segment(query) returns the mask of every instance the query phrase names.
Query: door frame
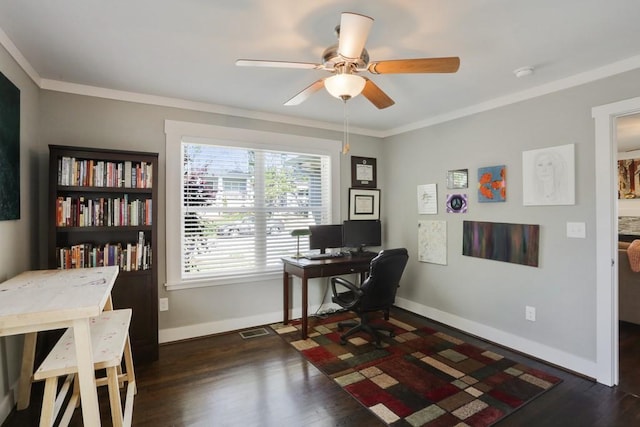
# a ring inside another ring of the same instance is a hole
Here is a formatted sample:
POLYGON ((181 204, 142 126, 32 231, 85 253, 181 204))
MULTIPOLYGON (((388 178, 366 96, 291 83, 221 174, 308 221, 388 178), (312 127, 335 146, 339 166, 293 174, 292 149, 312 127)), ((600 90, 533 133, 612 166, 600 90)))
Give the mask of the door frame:
POLYGON ((596 206, 596 381, 609 386, 617 385, 619 381, 618 306, 617 233, 617 170, 616 117, 640 112, 640 97, 629 99, 592 108, 592 116, 595 122, 595 174, 596 206))

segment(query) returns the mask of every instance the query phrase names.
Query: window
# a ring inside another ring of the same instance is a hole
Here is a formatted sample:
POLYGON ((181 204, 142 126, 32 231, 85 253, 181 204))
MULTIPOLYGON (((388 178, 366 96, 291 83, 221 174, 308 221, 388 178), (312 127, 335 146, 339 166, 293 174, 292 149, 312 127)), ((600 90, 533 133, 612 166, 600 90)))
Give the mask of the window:
MULTIPOLYGON (((224 284, 261 279, 267 274, 281 275, 282 269, 280 258, 296 253, 297 239, 291 236, 291 230, 317 224, 326 224, 339 217, 339 207, 333 200, 338 193, 339 160, 340 142, 205 125, 207 132, 216 136, 186 136, 184 131, 173 133, 169 131, 180 122, 167 122, 167 263, 168 289, 224 284)), ((301 247, 308 247, 305 236, 301 241, 301 247)))

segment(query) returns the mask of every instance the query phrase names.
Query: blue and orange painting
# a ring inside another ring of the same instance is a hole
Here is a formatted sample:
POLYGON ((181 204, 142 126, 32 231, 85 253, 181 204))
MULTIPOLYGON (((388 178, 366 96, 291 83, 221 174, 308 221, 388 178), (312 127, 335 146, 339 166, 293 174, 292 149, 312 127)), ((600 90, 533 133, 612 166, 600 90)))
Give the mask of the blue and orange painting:
POLYGON ((478 202, 502 202, 506 201, 506 167, 503 165, 500 166, 484 167, 478 169, 478 202))

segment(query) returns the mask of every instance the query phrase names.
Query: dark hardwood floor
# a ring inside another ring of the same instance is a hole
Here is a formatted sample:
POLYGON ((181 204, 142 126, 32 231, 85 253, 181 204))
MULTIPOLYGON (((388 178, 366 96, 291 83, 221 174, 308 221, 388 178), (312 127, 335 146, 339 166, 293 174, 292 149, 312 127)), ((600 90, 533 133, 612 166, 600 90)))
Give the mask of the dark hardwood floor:
MULTIPOLYGON (((158 427, 173 426, 385 426, 382 422, 307 361, 267 327, 269 335, 244 340, 237 332, 164 345, 160 349, 160 360, 152 364, 137 368, 138 393, 135 399, 133 425, 158 427)), ((508 357, 542 369, 563 379, 561 384, 501 421, 497 426, 640 426, 640 374, 637 361, 640 356, 640 326, 621 323, 621 385, 610 388, 480 340, 401 310, 394 310, 394 315, 416 324, 424 324, 449 333, 477 346, 496 351, 508 357)), ((42 386, 36 383, 30 408, 10 415, 2 427, 33 426, 38 424, 42 386)), ((101 390, 100 402, 103 425, 111 425, 107 395, 101 390)), ((82 426, 80 410, 76 410, 71 425, 82 426)))

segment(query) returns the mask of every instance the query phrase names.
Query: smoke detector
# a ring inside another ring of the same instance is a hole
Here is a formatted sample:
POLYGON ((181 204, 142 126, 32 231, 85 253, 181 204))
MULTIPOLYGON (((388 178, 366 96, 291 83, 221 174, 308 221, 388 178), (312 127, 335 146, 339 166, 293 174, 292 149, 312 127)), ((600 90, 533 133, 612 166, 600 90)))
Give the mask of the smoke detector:
POLYGON ((527 67, 522 67, 517 69, 513 71, 516 77, 520 78, 525 77, 530 75, 534 73, 534 68, 530 66, 525 66, 527 67))

